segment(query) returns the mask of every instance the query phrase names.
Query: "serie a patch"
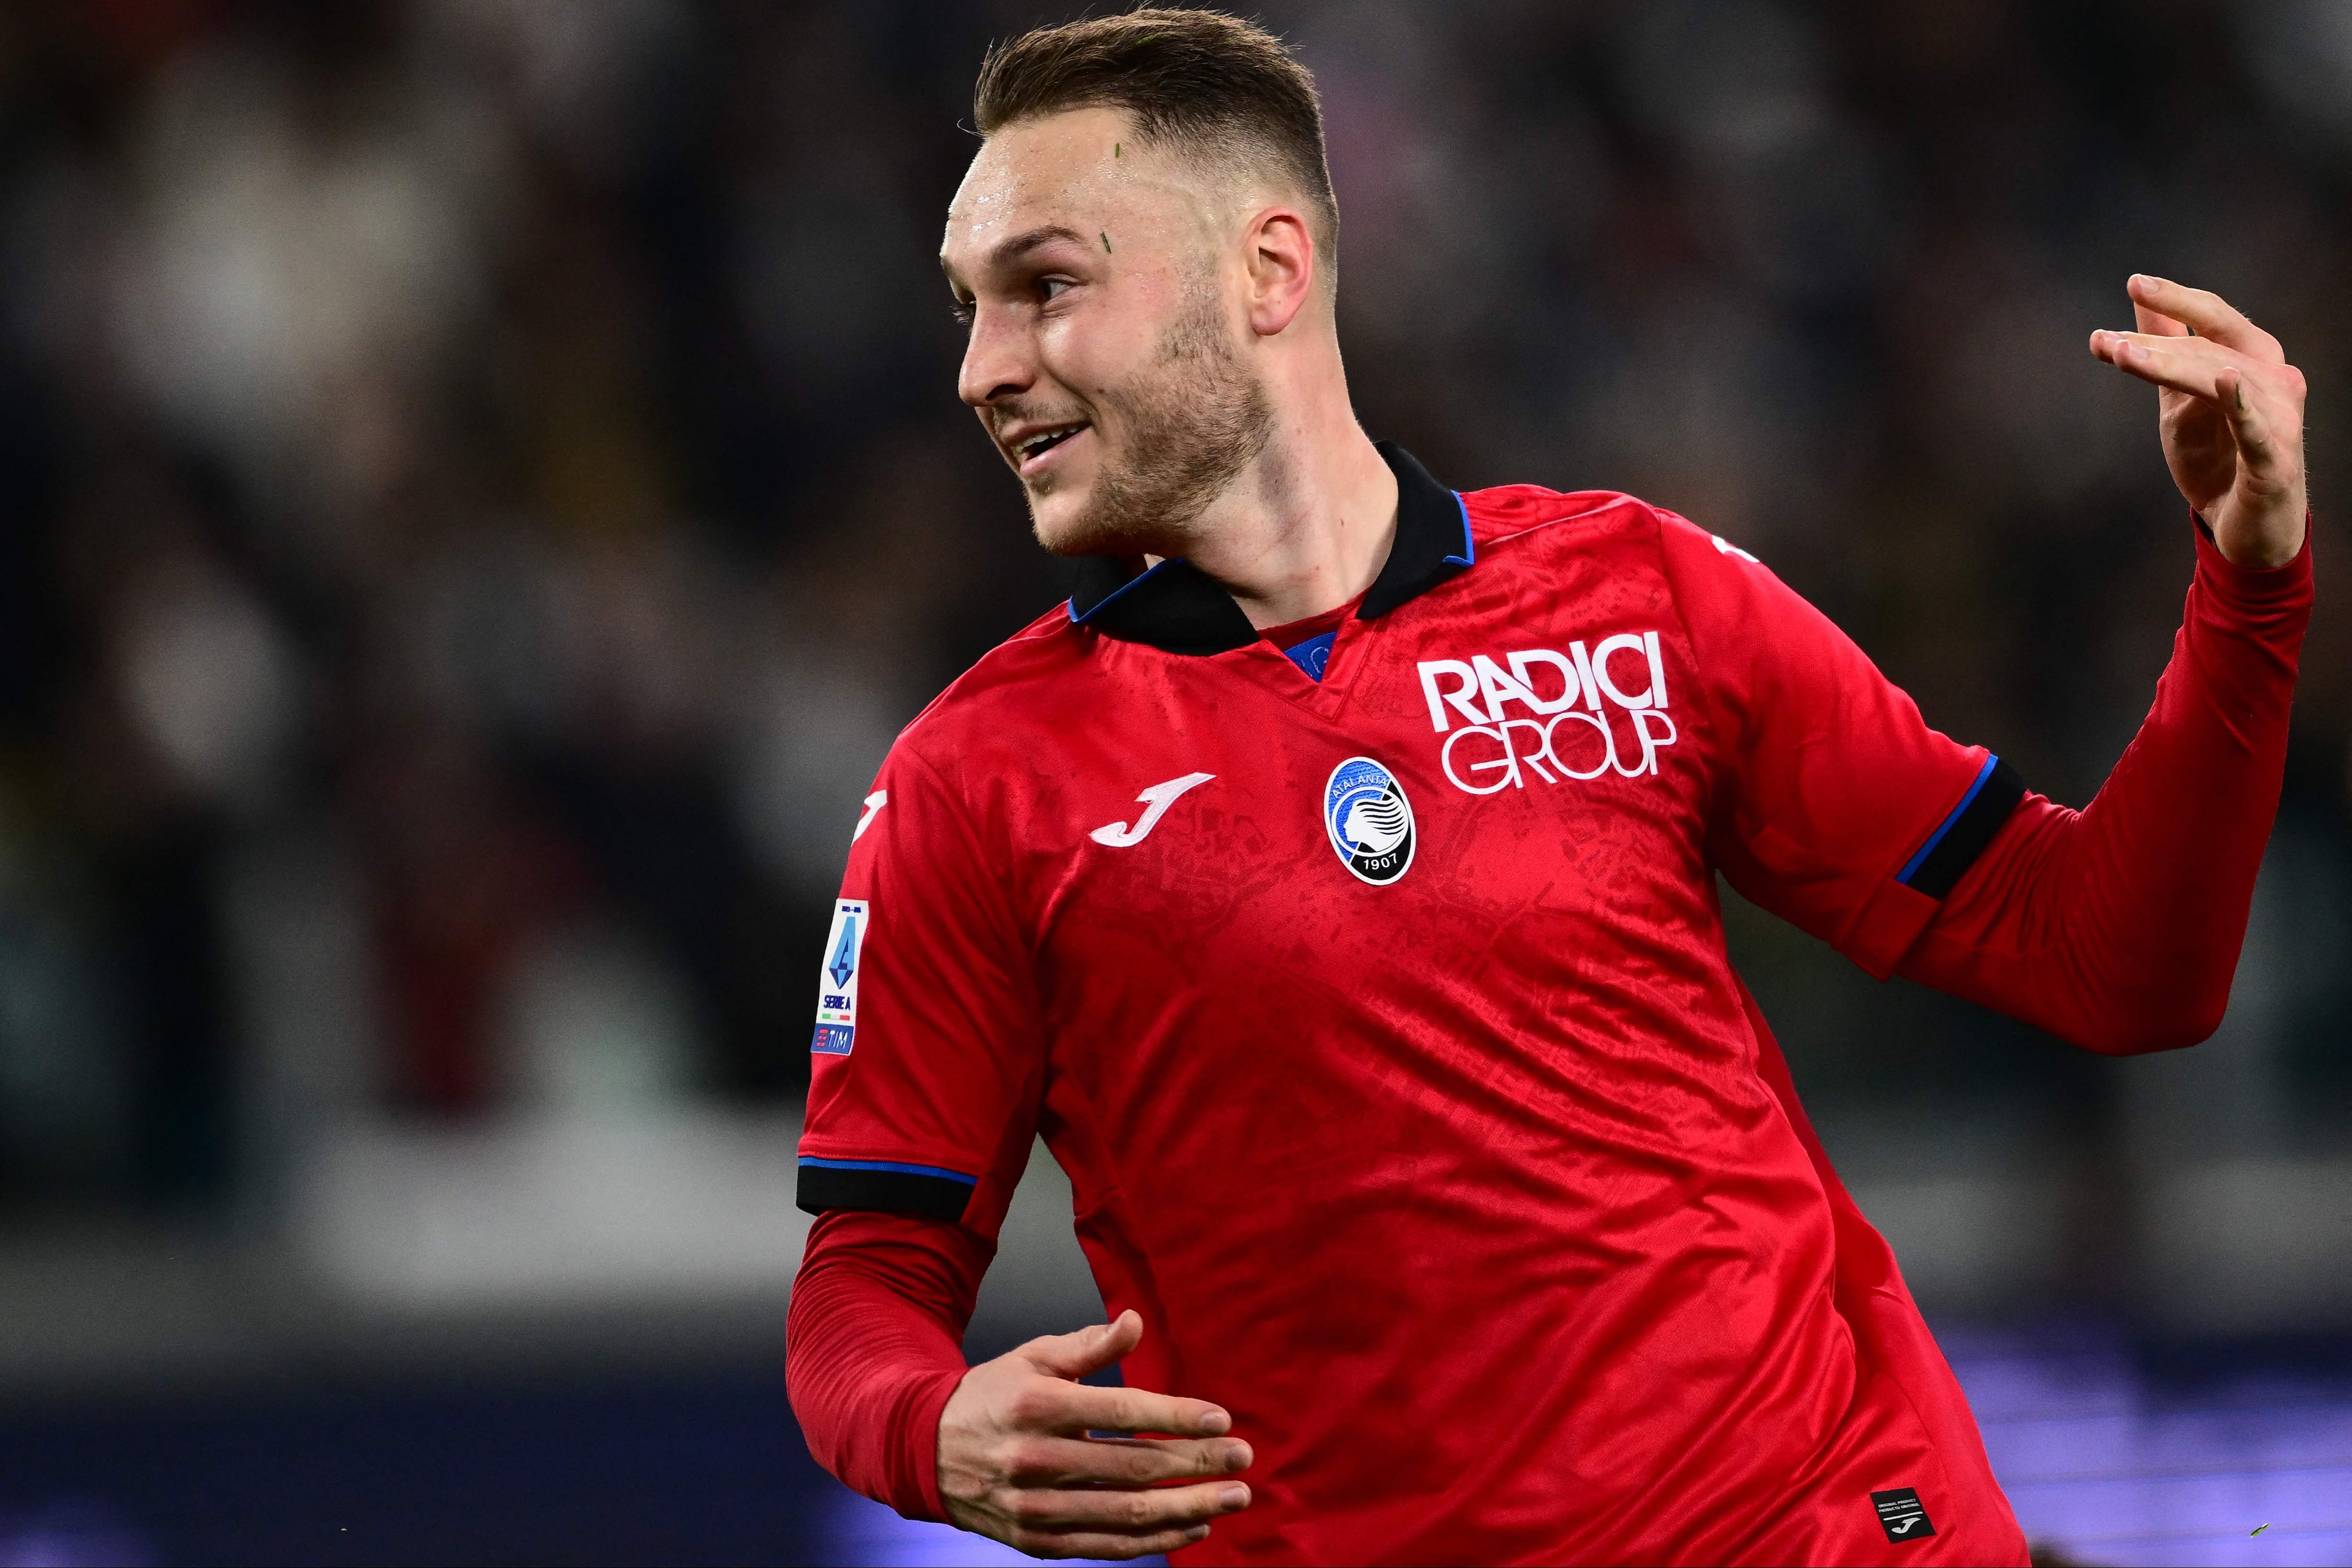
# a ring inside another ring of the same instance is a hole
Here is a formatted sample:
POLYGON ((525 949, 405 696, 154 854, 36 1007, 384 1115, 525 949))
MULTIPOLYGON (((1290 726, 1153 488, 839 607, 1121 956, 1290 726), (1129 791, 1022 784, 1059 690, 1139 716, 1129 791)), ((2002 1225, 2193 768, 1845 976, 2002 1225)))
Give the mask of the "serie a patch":
POLYGON ((820 975, 818 1005, 812 1053, 847 1056, 853 1049, 863 941, 870 919, 868 904, 865 900, 837 900, 820 975))
POLYGON ((1932 1536, 1937 1534, 1915 1488, 1899 1488, 1871 1492, 1870 1498, 1880 1523, 1889 1542, 1898 1542, 1932 1536))

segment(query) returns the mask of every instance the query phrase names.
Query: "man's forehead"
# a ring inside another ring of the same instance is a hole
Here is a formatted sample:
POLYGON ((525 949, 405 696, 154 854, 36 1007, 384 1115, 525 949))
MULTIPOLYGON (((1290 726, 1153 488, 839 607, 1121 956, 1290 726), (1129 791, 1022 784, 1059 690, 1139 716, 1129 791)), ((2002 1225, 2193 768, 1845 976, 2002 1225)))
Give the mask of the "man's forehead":
POLYGON ((985 247, 1005 235, 1090 212, 1110 199, 1130 156, 1142 157, 1125 143, 1132 139, 1129 116, 1118 110, 1089 107, 1003 128, 984 142, 950 204, 948 217, 948 246, 951 249, 966 244, 985 247))

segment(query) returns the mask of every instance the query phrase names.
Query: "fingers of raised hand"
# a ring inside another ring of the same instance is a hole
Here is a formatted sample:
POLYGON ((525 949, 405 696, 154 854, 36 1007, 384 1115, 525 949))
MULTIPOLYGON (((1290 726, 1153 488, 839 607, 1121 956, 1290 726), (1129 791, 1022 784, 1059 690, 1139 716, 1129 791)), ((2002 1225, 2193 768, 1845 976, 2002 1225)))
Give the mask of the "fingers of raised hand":
POLYGON ((2102 329, 2092 333, 2088 343, 2095 357, 2121 370, 2162 386, 2210 399, 2214 395, 2215 374, 2231 361, 2218 343, 2203 339, 2147 332, 2125 332, 2102 329))
POLYGON ((1151 1486, 1169 1481, 1223 1477, 1246 1469, 1255 1457, 1247 1444, 1237 1439, 1099 1440, 1034 1436, 1013 1439, 1002 1468, 1013 1482, 1025 1487, 1063 1488, 1093 1484, 1123 1487, 1151 1486))
POLYGON ((2303 376, 2294 367, 2258 359, 2210 339, 2101 330, 2091 334, 2090 348, 2095 357, 2159 386, 2218 403, 2221 402, 2221 379, 2225 372, 2235 372, 2252 389, 2250 397, 2274 393, 2299 402, 2304 391, 2303 376))
POLYGON ((2229 368, 2218 377, 2217 400, 2231 428, 2237 448, 2255 479, 2258 489, 2272 490, 2293 477, 2289 461, 2273 438, 2271 426, 2261 407, 2261 398, 2248 395, 2243 373, 2229 368))
POLYGON ((2136 300, 2133 306, 2136 328, 2140 332, 2157 336, 2183 337, 2190 335, 2189 329, 2183 323, 2136 300))
MULTIPOLYGON (((2200 336, 2273 364, 2285 363, 2284 346, 2216 294, 2148 275, 2133 275, 2126 286, 2137 308, 2150 310, 2186 325, 2200 336)), ((2143 320, 2142 329, 2161 333, 2162 327, 2150 329, 2143 320)))

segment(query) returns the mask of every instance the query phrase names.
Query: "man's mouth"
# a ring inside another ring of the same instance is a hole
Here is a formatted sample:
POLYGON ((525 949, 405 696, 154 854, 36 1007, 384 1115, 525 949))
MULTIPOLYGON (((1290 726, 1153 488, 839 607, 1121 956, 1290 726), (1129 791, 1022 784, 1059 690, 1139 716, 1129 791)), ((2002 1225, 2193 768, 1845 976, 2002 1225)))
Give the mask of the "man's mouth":
POLYGON ((1090 427, 1086 422, 1052 426, 1032 433, 1012 447, 1018 471, 1025 477, 1038 470, 1050 453, 1090 427))

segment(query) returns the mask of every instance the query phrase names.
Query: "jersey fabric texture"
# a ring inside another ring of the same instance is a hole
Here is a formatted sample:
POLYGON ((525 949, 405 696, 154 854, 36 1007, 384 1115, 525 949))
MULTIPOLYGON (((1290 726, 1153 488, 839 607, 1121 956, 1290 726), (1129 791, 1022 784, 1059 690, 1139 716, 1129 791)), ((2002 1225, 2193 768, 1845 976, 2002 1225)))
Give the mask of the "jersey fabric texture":
POLYGON ((2219 1020, 2276 792, 2310 568, 2240 573, 2202 539, 2189 624, 2168 680, 2179 717, 2119 763, 2105 823, 2050 805, 1989 752, 1940 736, 1852 643, 1750 556, 1674 515, 1622 495, 1512 487, 1456 496, 1389 446, 1402 496, 1391 558, 1312 679, 1194 568, 1093 563, 1071 603, 995 650, 906 730, 886 763, 851 854, 827 960, 810 1095, 800 1194, 819 1219, 793 1305, 793 1395, 820 1459, 903 1512, 936 1518, 938 1414, 962 1366, 955 1341, 1034 1134, 1071 1177, 1076 1231, 1108 1309, 1145 1319, 1129 1384, 1219 1402, 1255 1448, 1255 1503, 1177 1562, 2025 1562, 2025 1545, 1957 1387, 1883 1243, 1843 1189, 1805 1121, 1777 1046, 1726 956, 1714 872, 1882 977, 1902 970, 2111 1051, 2189 1043, 2219 1020), (1900 1539, 1872 1496, 1909 1490, 1935 1533, 1900 1539), (2207 802, 2203 853, 2177 845, 2183 793, 2207 802), (2189 899, 2186 938, 2138 905, 2189 899))

